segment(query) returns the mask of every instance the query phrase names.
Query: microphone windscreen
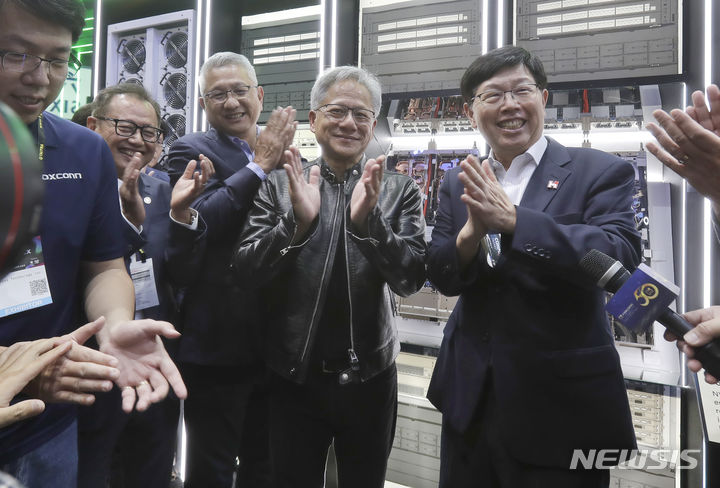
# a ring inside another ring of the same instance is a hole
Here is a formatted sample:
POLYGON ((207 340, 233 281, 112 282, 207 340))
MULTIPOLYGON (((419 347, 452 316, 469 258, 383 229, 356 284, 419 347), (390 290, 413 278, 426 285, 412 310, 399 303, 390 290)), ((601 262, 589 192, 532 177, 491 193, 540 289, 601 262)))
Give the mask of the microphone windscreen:
POLYGON ((630 276, 628 270, 622 266, 620 262, 598 250, 592 248, 580 261, 579 266, 594 283, 609 292, 615 293, 630 276))

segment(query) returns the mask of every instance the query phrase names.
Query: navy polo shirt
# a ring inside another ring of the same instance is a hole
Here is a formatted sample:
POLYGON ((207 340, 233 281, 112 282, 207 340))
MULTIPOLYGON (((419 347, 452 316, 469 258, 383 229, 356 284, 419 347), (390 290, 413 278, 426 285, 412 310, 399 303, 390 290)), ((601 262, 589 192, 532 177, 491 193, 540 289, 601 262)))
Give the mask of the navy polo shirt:
MULTIPOLYGON (((123 256, 124 247, 115 168, 111 153, 101 136, 88 129, 45 112, 42 119, 45 142, 42 175, 45 185, 44 203, 40 231, 43 253, 52 299, 51 304, 0 319, 0 345, 62 335, 72 331, 80 325, 80 308, 83 291, 79 289, 80 261, 106 261, 123 256)), ((44 412, 40 415, 12 425, 0 430, 0 463, 4 463, 32 450, 59 433, 71 423, 77 413, 72 405, 47 404, 44 412)), ((37 121, 29 127, 33 134, 37 134, 37 121)))

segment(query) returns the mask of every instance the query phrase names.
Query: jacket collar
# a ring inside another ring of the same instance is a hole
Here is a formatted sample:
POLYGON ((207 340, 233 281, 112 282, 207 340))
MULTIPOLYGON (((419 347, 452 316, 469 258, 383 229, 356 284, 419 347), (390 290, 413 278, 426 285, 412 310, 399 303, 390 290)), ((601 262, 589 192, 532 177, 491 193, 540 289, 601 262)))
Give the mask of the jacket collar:
MULTIPOLYGON (((344 181, 349 181, 355 177, 359 178, 364 168, 367 158, 363 152, 361 159, 354 165, 346 170, 344 181)), ((319 165, 321 169, 321 176, 331 184, 341 183, 337 179, 334 173, 322 157, 320 157, 313 163, 319 165)))
POLYGON ((566 148, 551 138, 547 137, 548 145, 544 155, 533 174, 528 184, 519 206, 543 210, 546 208, 552 200, 562 189, 564 182, 571 173, 571 169, 564 167, 572 160, 566 148))

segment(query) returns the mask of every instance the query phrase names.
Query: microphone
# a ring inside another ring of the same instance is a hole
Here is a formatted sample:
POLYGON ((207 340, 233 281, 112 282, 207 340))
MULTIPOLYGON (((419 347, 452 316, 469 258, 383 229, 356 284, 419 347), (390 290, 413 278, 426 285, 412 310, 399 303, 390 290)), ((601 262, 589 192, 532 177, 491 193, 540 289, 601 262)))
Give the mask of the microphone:
POLYGON ((8 273, 27 248, 32 238, 38 234, 44 187, 42 179, 42 164, 38 157, 38 149, 32 136, 23 122, 8 106, 0 102, 0 280, 8 273))
MULTIPOLYGON (((580 262, 580 267, 598 286, 611 293, 617 293, 632 276, 620 262, 598 250, 593 249, 584 256, 580 262)), ((679 338, 695 327, 680 315, 663 305, 663 308, 654 310, 648 306, 645 323, 650 324, 655 320, 679 338)), ((706 371, 716 378, 720 378, 720 337, 700 347, 694 347, 694 358, 700 361, 706 371)), ((639 271, 635 272, 645 274, 639 271)))

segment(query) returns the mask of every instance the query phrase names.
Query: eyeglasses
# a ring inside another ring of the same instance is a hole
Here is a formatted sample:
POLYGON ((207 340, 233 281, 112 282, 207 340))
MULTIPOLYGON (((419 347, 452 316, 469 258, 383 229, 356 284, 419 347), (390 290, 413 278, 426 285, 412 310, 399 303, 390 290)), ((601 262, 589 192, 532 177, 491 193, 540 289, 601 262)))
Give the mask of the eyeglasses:
POLYGON ((503 90, 491 90, 479 93, 470 99, 471 103, 477 100, 486 105, 496 105, 504 101, 506 93, 510 93, 515 100, 520 101, 525 101, 531 98, 536 93, 537 84, 522 84, 511 90, 501 91, 503 90))
POLYGON ((55 59, 47 59, 31 54, 6 51, 0 51, 0 58, 3 70, 25 73, 31 72, 38 68, 43 62, 47 63, 49 74, 55 77, 73 76, 81 65, 80 61, 71 53, 70 58, 67 60, 57 58, 55 59))
POLYGON ((212 91, 205 94, 202 98, 209 99, 212 103, 221 104, 225 103, 228 98, 228 95, 231 94, 237 100, 247 97, 251 88, 258 88, 258 85, 239 85, 233 89, 222 91, 212 91))
POLYGON ((139 128, 142 139, 146 142, 153 143, 157 143, 164 132, 160 129, 150 125, 140 126, 133 122, 121 119, 96 116, 96 119, 107 121, 114 122, 115 126, 115 131, 117 135, 128 138, 133 136, 139 128))
POLYGON ((362 108, 353 108, 339 104, 327 104, 314 109, 318 111, 321 111, 330 119, 336 122, 342 122, 347 116, 348 112, 351 112, 354 120, 358 124, 365 125, 369 125, 375 117, 374 111, 362 108))

